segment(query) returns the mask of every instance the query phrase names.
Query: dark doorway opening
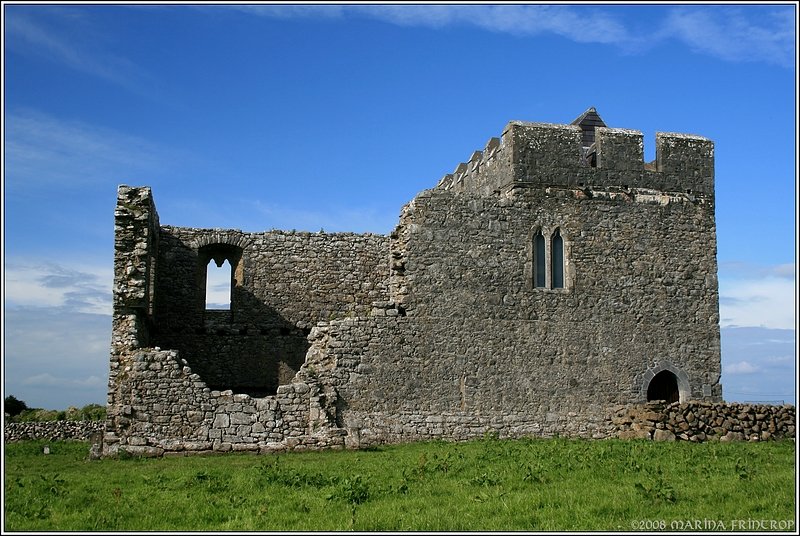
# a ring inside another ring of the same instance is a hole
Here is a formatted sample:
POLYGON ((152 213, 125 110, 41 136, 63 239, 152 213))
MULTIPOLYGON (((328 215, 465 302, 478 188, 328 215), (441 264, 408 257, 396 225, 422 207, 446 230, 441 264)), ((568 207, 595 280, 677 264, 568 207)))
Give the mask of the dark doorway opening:
POLYGON ((664 400, 668 403, 679 401, 679 392, 677 378, 671 371, 663 370, 654 376, 648 385, 647 396, 647 401, 658 400, 664 400))

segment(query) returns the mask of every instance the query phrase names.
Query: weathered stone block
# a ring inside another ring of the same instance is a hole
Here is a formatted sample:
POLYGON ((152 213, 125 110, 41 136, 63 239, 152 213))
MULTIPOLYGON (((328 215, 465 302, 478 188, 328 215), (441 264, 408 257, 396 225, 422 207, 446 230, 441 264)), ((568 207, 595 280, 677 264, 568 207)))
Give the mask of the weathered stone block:
POLYGON ((648 430, 625 430, 618 433, 618 438, 627 440, 631 439, 645 439, 649 440, 652 436, 648 430))
POLYGON ((164 449, 158 447, 150 446, 121 445, 118 451, 123 451, 133 456, 142 457, 159 457, 163 455, 164 449))
POLYGON ((662 430, 656 429, 653 435, 653 441, 675 441, 677 437, 673 433, 667 430, 662 430))
POLYGON ((230 416, 224 413, 220 413, 215 416, 213 424, 213 428, 226 428, 230 426, 230 416))
POLYGON ((251 423, 251 416, 245 413, 238 412, 230 414, 230 425, 246 425, 251 423))
POLYGON ((733 441, 740 441, 744 440, 744 435, 740 432, 729 431, 724 436, 720 437, 720 441, 726 442, 733 441))

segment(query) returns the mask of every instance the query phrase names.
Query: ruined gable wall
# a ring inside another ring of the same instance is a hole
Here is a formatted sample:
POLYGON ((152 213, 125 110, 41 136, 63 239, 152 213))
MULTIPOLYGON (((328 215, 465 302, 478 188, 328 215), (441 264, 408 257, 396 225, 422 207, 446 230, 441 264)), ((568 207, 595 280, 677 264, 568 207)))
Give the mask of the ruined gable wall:
POLYGON ((150 345, 154 296, 155 260, 158 255, 158 217, 150 188, 133 188, 123 185, 118 188, 117 203, 115 210, 114 275, 112 328, 107 406, 107 431, 104 440, 109 449, 115 448, 121 437, 125 436, 129 419, 121 413, 127 399, 125 392, 131 377, 128 359, 130 353, 150 345))
POLYGON ((239 450, 272 450, 342 445, 341 435, 327 429, 326 405, 336 400, 313 381, 289 383, 297 371, 280 369, 287 357, 299 356, 293 365, 299 368, 308 346, 306 335, 319 317, 358 315, 370 310, 373 299, 386 300, 388 238, 370 235, 272 232, 262 233, 160 227, 150 189, 120 186, 116 211, 114 319, 109 382, 108 415, 103 447, 104 456, 124 451, 137 455, 239 450), (205 311, 204 293, 197 283, 205 278, 205 267, 197 264, 199 248, 218 243, 242 248, 240 282, 233 288, 232 311, 205 311), (276 380, 267 387, 273 394, 258 398, 216 387, 213 382, 238 384, 231 387, 251 387, 240 380, 251 377, 261 381, 276 380))
POLYGON ((113 320, 112 352, 132 347, 148 346, 149 342, 154 300, 155 262, 158 255, 159 221, 150 188, 132 188, 123 185, 119 187, 117 205, 114 214, 115 218, 113 320))
POLYGON ((275 393, 278 386, 289 382, 303 362, 308 348, 306 337, 311 327, 320 320, 365 314, 371 307, 372 301, 386 299, 388 241, 386 237, 373 235, 310 233, 273 231, 261 233, 161 227, 161 251, 157 285, 155 345, 176 350, 212 388, 262 395, 275 393), (199 253, 201 247, 219 243, 241 247, 241 257, 236 264, 230 311, 206 311, 204 288, 207 262, 199 253))

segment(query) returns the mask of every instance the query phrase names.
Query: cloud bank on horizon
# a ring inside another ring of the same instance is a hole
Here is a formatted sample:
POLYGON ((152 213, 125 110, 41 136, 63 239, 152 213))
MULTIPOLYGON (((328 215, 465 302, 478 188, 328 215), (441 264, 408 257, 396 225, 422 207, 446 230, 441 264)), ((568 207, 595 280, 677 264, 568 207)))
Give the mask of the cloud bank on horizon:
MULTIPOLYGON (((223 86, 207 74, 222 70, 260 37, 298 31, 297 50, 279 49, 290 57, 282 64, 265 52, 226 75, 244 73, 262 63, 277 73, 305 60, 301 48, 353 55, 338 41, 314 41, 309 34, 366 31, 377 47, 382 24, 394 28, 387 48, 393 55, 365 67, 365 74, 319 70, 309 80, 311 101, 284 104, 306 131, 321 120, 312 98, 335 87, 354 87, 386 76, 395 66, 431 62, 440 72, 469 63, 457 56, 420 55, 417 30, 443 35, 446 42, 482 43, 489 57, 502 58, 512 48, 534 43, 556 57, 571 50, 615 70, 614 78, 629 81, 649 76, 662 85, 670 68, 683 78, 682 66, 698 60, 699 70, 720 70, 706 100, 701 92, 685 95, 679 79, 671 90, 673 101, 661 97, 659 114, 697 113, 744 81, 770 75, 794 83, 796 14, 778 6, 581 6, 515 5, 309 6, 245 5, 177 7, 119 6, 100 11, 88 6, 7 6, 4 17, 6 46, 4 161, 4 390, 34 405, 56 408, 105 401, 110 329, 115 185, 156 182, 159 213, 171 215, 165 223, 219 226, 389 233, 409 192, 432 186, 427 167, 406 168, 401 174, 426 177, 400 191, 394 175, 378 175, 383 199, 362 195, 376 171, 367 171, 360 184, 333 163, 329 165, 341 193, 298 204, 276 185, 270 195, 253 195, 251 155, 226 149, 223 135, 206 141, 189 116, 207 114, 215 129, 238 103, 217 96, 223 86), (130 27, 168 52, 176 44, 166 36, 174 29, 196 24, 197 48, 210 22, 225 30, 214 37, 227 54, 193 59, 188 49, 146 59, 134 49, 143 42, 115 36, 114 28, 130 27), (208 107, 199 110, 190 98, 201 95, 208 107), (643 72, 641 58, 654 65, 652 73, 643 72), (238 33, 252 40, 240 46, 238 33)), ((768 257, 726 246, 723 237, 739 234, 740 208, 753 201, 734 178, 740 152, 722 127, 717 135, 720 320, 722 331, 724 393, 728 400, 764 399, 794 401, 796 305, 795 228, 775 226, 768 257)), ((441 98, 445 106, 423 108, 422 114, 445 123, 464 115, 463 104, 449 104, 460 95, 508 121, 508 111, 486 95, 502 90, 512 110, 520 110, 508 86, 472 88, 461 71, 441 98)), ((266 136, 252 153, 264 161, 282 161, 275 140, 287 151, 287 171, 314 159, 292 152, 291 134, 265 136, 260 130, 252 137, 266 136)), ((755 107, 777 101, 776 87, 765 82, 751 98, 729 97, 743 116, 753 106, 752 121, 775 121, 776 112, 755 107)), ((620 111, 628 107, 644 115, 649 107, 611 83, 599 81, 588 95, 620 111)), ((524 75, 517 85, 530 87, 517 102, 536 99, 554 65, 524 75)), ((376 161, 427 159, 426 151, 403 148, 380 153, 376 146, 376 161)), ((405 69, 412 85, 440 91, 424 69, 405 69)), ((387 93, 389 101, 353 104, 361 108, 376 106, 390 115, 406 88, 387 93)), ((295 190, 327 191, 298 171, 288 181, 295 190)), ((411 140, 431 124, 400 126, 403 121, 391 115, 402 140, 411 140)), ((759 178, 768 188, 787 180, 781 170, 767 168, 759 178)), ((497 135, 485 126, 495 124, 471 110, 479 136, 497 135)), ((424 143, 437 150, 459 131, 456 127, 424 143)), ((334 130, 343 139, 360 130, 355 123, 334 130)), ((501 80, 503 72, 483 62, 475 67, 501 80)), ((466 158, 473 147, 452 141, 459 158, 466 158)), ((369 137, 390 139, 394 129, 374 129, 369 137)), ((760 209, 765 222, 785 209, 760 209)), ((795 147, 795 131, 785 131, 787 146, 795 147)), ((551 102, 545 108, 566 108, 573 101, 551 102)), ((356 116, 349 102, 341 101, 343 112, 356 116)), ((563 76, 564 87, 576 81, 572 72, 563 76)), ((764 124, 752 122, 741 128, 762 128, 764 124)), ((756 167, 778 158, 763 157, 756 167)), ((226 84, 248 84, 226 77, 226 84)), ((276 118, 275 129, 288 128, 276 118)), ((236 115, 241 125, 251 118, 236 115)))

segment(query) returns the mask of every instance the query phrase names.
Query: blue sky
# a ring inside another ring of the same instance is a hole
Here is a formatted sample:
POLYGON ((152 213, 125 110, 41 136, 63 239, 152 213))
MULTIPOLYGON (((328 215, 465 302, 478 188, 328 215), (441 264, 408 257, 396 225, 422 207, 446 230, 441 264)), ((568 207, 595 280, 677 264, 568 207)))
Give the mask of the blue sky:
POLYGON ((551 5, 283 6, 17 5, 4 2, 3 261, 4 274, 3 357, 4 391, 36 407, 55 408, 105 402, 110 334, 114 205, 117 184, 152 186, 162 224, 264 231, 272 228, 389 233, 403 204, 450 172, 512 120, 567 123, 594 105, 609 126, 643 131, 646 159, 653 159, 655 131, 698 134, 715 140, 718 245, 724 395, 727 400, 795 400, 796 334, 796 12, 795 5, 551 5))

